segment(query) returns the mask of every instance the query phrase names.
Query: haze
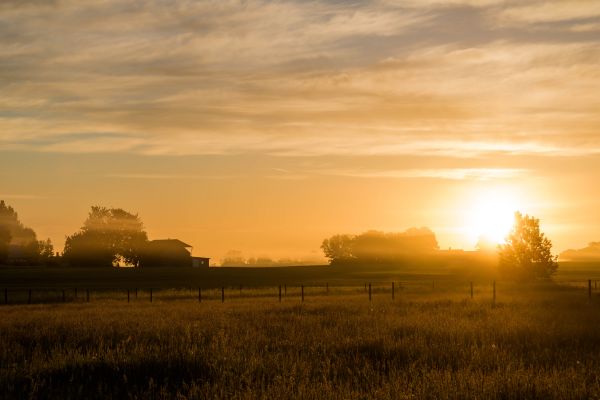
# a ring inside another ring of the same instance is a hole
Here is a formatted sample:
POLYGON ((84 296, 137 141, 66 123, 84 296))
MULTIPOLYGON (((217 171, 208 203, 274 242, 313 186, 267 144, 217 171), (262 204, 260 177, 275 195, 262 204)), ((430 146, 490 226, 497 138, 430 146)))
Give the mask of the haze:
POLYGON ((488 221, 486 216, 515 208, 538 217, 557 252, 599 240, 600 142, 600 4, 596 1, 460 1, 245 1, 3 1, 0 5, 0 196, 16 208, 25 224, 34 227, 40 238, 50 237, 58 249, 82 224, 91 205, 115 206, 139 213, 151 238, 178 238, 194 246, 194 253, 219 259, 231 249, 247 255, 324 260, 319 247, 323 239, 337 233, 359 233, 368 230, 403 231, 412 226, 432 228, 442 248, 473 248, 480 234, 497 233, 502 221, 488 221))

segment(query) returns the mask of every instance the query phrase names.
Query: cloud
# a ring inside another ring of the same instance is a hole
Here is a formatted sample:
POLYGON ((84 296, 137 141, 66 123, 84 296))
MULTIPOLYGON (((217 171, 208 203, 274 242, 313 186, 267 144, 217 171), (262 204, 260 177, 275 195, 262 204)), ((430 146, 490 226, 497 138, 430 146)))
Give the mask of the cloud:
POLYGON ((150 173, 114 173, 105 175, 106 178, 117 179, 123 179, 130 180, 128 179, 139 180, 187 180, 210 179, 210 180, 217 179, 227 179, 240 177, 236 175, 201 175, 179 174, 172 174, 150 173))
POLYGON ((507 6, 504 2, 445 1, 409 2, 335 2, 205 1, 84 2, 65 0, 51 4, 38 1, 5 3, 0 12, 0 149, 76 153, 112 152, 157 155, 258 153, 281 156, 420 154, 426 156, 476 157, 487 154, 596 155, 599 147, 600 40, 574 35, 593 31, 594 21, 582 20, 584 11, 596 16, 596 3, 563 1, 557 11, 538 2, 507 6), (545 31, 532 36, 526 24, 551 23, 545 31), (559 16, 579 22, 565 26, 553 24, 559 16), (461 21, 469 21, 470 31, 459 36, 461 21), (512 21, 509 28, 488 23, 492 20, 512 21))
POLYGON ((505 23, 531 23, 550 22, 565 21, 581 19, 586 19, 600 16, 600 3, 594 0, 556 0, 552 1, 515 3, 519 5, 505 7, 498 15, 498 19, 505 23))
POLYGON ((338 170, 324 171, 323 174, 361 178, 381 178, 404 179, 410 179, 415 178, 420 179, 424 178, 454 180, 475 180, 484 181, 502 179, 515 178, 526 174, 528 171, 524 169, 502 168, 451 168, 431 169, 425 168, 423 169, 385 170, 368 171, 360 170, 338 170))
POLYGON ((578 32, 600 32, 600 21, 595 22, 583 23, 578 23, 573 25, 569 28, 571 31, 578 32))

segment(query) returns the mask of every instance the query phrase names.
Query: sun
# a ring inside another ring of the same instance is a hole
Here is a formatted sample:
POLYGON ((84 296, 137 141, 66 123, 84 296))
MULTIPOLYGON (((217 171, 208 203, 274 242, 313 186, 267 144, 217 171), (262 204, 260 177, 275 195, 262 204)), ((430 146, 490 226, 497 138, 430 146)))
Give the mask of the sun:
POLYGON ((470 207, 466 211, 466 228, 467 234, 471 243, 475 244, 481 239, 494 244, 502 244, 512 227, 514 219, 514 213, 519 210, 519 205, 515 195, 511 192, 499 190, 491 190, 475 195, 470 203, 470 207))

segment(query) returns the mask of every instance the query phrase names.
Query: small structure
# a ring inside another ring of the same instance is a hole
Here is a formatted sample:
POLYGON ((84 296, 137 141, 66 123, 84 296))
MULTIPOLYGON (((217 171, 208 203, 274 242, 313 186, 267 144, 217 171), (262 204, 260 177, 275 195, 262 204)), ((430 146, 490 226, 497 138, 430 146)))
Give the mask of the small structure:
POLYGON ((140 261, 140 267, 208 267, 209 258, 197 257, 192 257, 192 246, 177 239, 164 239, 160 240, 155 240, 148 242, 140 261))
POLYGON ((201 267, 204 268, 208 268, 209 266, 209 262, 210 258, 202 257, 192 257, 192 267, 196 267, 197 268, 201 267))

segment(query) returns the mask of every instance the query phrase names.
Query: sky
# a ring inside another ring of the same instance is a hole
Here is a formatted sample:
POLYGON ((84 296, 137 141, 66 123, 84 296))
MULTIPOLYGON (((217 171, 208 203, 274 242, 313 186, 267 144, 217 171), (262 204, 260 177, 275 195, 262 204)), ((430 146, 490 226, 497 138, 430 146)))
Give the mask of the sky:
POLYGON ((80 229, 91 205, 123 208, 140 215, 151 239, 176 237, 194 246, 194 255, 211 257, 217 264, 230 249, 240 251, 244 256, 322 260, 321 240, 336 233, 360 233, 367 230, 398 231, 425 226, 435 231, 441 248, 473 249, 478 237, 514 208, 537 217, 557 252, 600 239, 600 1, 411 0, 347 1, 34 0, 0 1, 0 197, 16 208, 22 221, 61 250, 66 236, 80 229))

